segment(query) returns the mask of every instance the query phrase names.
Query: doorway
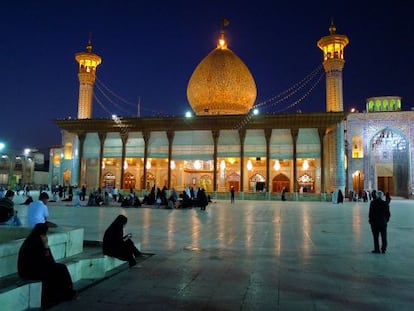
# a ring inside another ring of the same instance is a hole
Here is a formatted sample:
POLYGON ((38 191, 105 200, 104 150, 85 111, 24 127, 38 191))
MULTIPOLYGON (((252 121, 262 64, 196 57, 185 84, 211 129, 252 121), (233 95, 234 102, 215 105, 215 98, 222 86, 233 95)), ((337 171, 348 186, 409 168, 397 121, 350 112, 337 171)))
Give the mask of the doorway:
POLYGON ((378 176, 377 179, 378 189, 384 191, 382 192, 386 193, 388 192, 391 196, 394 195, 394 188, 393 177, 391 176, 378 176))

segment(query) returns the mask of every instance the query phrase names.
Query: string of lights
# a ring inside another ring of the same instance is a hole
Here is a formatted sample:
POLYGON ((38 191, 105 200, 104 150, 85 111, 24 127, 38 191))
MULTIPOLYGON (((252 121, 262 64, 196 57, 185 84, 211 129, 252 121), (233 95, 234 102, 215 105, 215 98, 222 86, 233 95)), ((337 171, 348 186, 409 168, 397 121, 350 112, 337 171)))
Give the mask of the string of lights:
POLYGON ((122 111, 122 112, 126 112, 126 115, 133 116, 137 115, 137 113, 139 117, 142 111, 148 112, 149 114, 158 116, 167 114, 162 110, 147 109, 143 105, 139 104, 135 104, 128 101, 121 96, 116 93, 112 90, 100 80, 96 77, 96 85, 99 90, 110 103, 122 111), (130 107, 133 107, 137 110, 134 112, 129 112, 132 110, 123 107, 119 104, 115 103, 115 101, 111 99, 111 96, 130 107))
POLYGON ((107 91, 113 96, 123 102, 129 106, 134 107, 138 106, 137 105, 130 102, 126 100, 122 97, 118 95, 108 87, 97 77, 96 78, 96 82, 97 87, 98 85, 105 89, 107 91))
POLYGON ((118 104, 111 99, 103 90, 98 83, 97 85, 96 83, 96 87, 99 92, 112 104, 118 109, 121 111, 126 113, 127 115, 130 114, 130 111, 129 111, 118 104))
POLYGON ((303 101, 306 97, 308 97, 315 88, 320 82, 322 78, 323 78, 325 74, 323 73, 321 74, 320 74, 318 78, 308 91, 302 96, 300 98, 289 105, 275 112, 280 112, 285 111, 297 105, 303 101))
POLYGON ((273 105, 281 102, 289 98, 299 91, 301 89, 307 85, 322 69, 323 67, 322 65, 318 65, 315 69, 301 80, 297 82, 287 89, 269 99, 255 105, 254 108, 258 108, 265 107, 269 105, 273 105), (283 97, 280 99, 278 98, 283 97), (274 103, 272 102, 277 101, 274 103))
POLYGON ((256 112, 258 108, 265 109, 269 108, 282 103, 296 94, 311 82, 315 81, 306 92, 298 99, 281 108, 276 111, 272 112, 273 113, 285 111, 297 105, 303 101, 307 97, 308 97, 320 82, 325 73, 322 71, 323 67, 322 65, 318 65, 315 69, 301 80, 293 85, 289 88, 268 100, 267 100, 255 105, 243 119, 235 128, 239 130, 248 124, 248 123, 256 112), (316 82, 315 77, 317 77, 316 82))
POLYGON ((94 92, 93 96, 95 100, 98 104, 104 111, 108 113, 109 116, 112 116, 113 114, 114 113, 110 113, 112 112, 106 108, 106 107, 99 99, 94 92))
POLYGON ((120 117, 119 117, 115 114, 111 114, 111 113, 103 104, 95 94, 94 93, 94 98, 99 105, 110 115, 112 120, 117 124, 120 129, 121 132, 127 134, 128 134, 129 131, 127 126, 124 125, 122 121, 120 117))

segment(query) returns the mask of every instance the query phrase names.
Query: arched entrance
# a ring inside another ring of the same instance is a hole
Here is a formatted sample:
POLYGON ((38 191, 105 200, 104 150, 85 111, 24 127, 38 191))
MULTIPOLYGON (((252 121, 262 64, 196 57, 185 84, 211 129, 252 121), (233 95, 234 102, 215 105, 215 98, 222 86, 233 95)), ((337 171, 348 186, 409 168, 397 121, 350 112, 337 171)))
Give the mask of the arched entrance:
POLYGON ((352 180, 353 188, 352 188, 354 192, 358 194, 358 193, 364 189, 364 175, 359 169, 352 174, 352 180))
POLYGON ((63 185, 66 186, 70 185, 71 183, 71 171, 67 169, 63 172, 63 185))
POLYGON ((136 181, 135 176, 129 172, 126 172, 124 176, 124 180, 123 189, 135 189, 136 181))
MULTIPOLYGON (((397 130, 389 128, 385 128, 374 135, 370 143, 371 149, 371 155, 370 159, 371 165, 374 169, 372 176, 378 190, 388 192, 392 195, 403 196, 407 197, 409 195, 408 191, 409 179, 409 146, 407 138, 397 130)), ((373 186, 375 189, 375 184, 373 186)))
POLYGON ((116 179, 115 175, 111 172, 107 172, 103 177, 103 182, 102 186, 105 190, 105 188, 109 189, 113 189, 115 186, 116 179))
POLYGON ((240 175, 234 172, 229 175, 228 176, 226 180, 227 184, 227 188, 230 190, 231 187, 233 187, 236 193, 237 191, 238 193, 240 186, 240 175))
POLYGON ((264 190, 266 181, 265 177, 260 174, 257 173, 250 177, 249 182, 249 190, 252 191, 261 192, 264 190))
POLYGON ((142 189, 147 189, 145 190, 150 191, 155 184, 156 180, 155 181, 155 177, 152 173, 148 172, 147 173, 146 184, 144 188, 144 176, 141 177, 141 181, 142 189))
POLYGON ((285 175, 280 173, 281 174, 279 174, 273 178, 272 183, 272 192, 281 192, 283 189, 284 187, 289 193, 290 189, 290 182, 289 178, 285 175))
POLYGON ((300 193, 301 192, 314 192, 314 180, 311 176, 307 174, 304 174, 297 178, 297 185, 300 193))

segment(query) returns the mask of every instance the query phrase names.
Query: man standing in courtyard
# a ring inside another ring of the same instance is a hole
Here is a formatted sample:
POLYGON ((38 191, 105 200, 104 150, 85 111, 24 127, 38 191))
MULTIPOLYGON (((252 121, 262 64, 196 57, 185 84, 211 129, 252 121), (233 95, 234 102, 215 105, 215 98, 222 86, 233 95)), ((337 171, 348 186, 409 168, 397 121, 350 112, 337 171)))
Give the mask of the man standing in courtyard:
POLYGON ((230 192, 231 200, 231 204, 234 204, 235 198, 235 191, 234 186, 231 186, 230 192))
POLYGON ((373 236, 374 244, 374 249, 371 253, 380 253, 379 239, 379 235, 381 235, 381 241, 382 243, 381 248, 381 252, 384 253, 386 252, 387 244, 387 224, 390 218, 390 214, 389 205, 384 199, 384 193, 381 191, 377 191, 375 200, 371 201, 369 211, 369 223, 370 223, 373 236))

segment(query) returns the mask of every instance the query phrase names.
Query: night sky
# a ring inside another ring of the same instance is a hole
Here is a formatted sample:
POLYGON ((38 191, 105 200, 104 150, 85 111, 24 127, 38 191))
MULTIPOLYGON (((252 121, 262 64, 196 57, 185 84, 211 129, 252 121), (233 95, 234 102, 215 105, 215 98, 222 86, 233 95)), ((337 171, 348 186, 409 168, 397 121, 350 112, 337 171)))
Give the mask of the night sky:
MULTIPOLYGON (((78 1, 19 1, 9 0, 0 2, 1 61, 0 105, 1 109, 0 140, 12 149, 35 148, 47 153, 50 147, 61 143, 61 133, 52 120, 77 116, 78 91, 77 64, 73 54, 84 51, 91 32, 93 52, 102 57, 102 63, 98 68, 97 74, 100 91, 96 86, 93 117, 108 118, 113 114, 124 116, 137 116, 137 103, 141 102, 141 116, 182 115, 190 108, 186 96, 187 83, 197 64, 215 48, 220 31, 220 21, 224 16, 231 21, 225 29, 229 48, 243 60, 255 78, 258 92, 256 104, 262 103, 286 91, 303 79, 322 63, 322 53, 315 43, 327 34, 332 17, 337 28, 337 33, 347 35, 351 43, 345 48, 344 89, 344 106, 347 111, 351 106, 363 111, 366 98, 374 96, 393 95, 401 96, 404 111, 414 107, 414 12, 409 6, 410 1, 313 1, 179 1, 100 0, 78 1)), ((267 108, 265 112, 294 111, 325 111, 325 76, 316 84, 317 76, 307 87, 278 104, 267 108), (303 101, 291 108, 286 108, 303 96, 303 101), (313 85, 313 91, 304 96, 313 85)))

